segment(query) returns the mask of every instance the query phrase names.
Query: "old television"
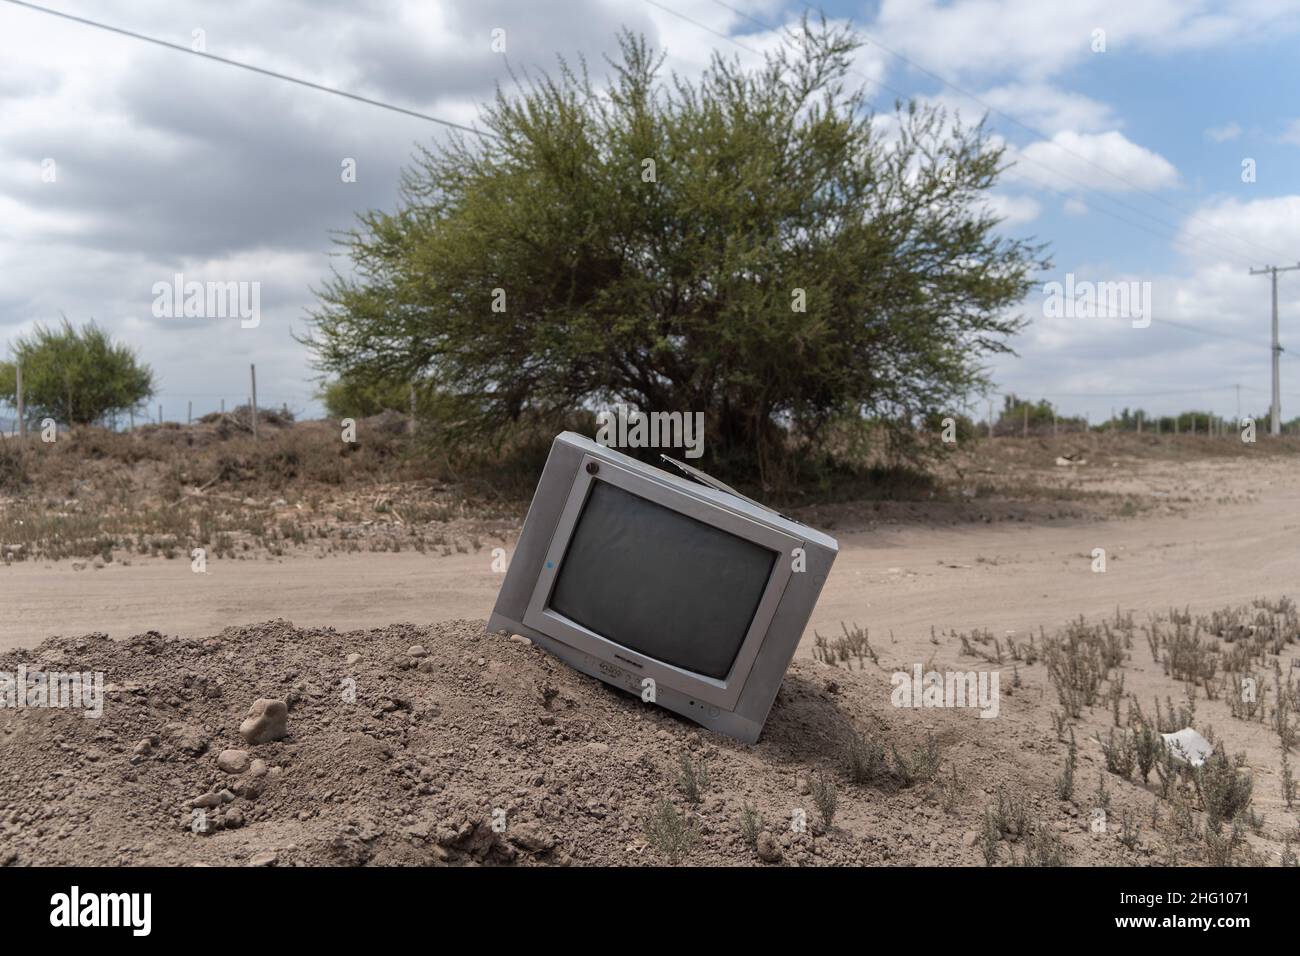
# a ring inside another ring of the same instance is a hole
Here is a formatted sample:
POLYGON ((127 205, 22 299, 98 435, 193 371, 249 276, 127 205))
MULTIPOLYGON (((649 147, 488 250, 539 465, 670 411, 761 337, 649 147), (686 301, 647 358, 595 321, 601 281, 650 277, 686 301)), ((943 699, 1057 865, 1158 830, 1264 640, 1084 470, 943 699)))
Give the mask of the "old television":
POLYGON ((492 633, 522 635, 578 670, 749 744, 758 738, 839 548, 833 538, 772 511, 688 466, 664 459, 677 473, 644 463, 575 433, 566 432, 555 438, 488 624, 492 633))

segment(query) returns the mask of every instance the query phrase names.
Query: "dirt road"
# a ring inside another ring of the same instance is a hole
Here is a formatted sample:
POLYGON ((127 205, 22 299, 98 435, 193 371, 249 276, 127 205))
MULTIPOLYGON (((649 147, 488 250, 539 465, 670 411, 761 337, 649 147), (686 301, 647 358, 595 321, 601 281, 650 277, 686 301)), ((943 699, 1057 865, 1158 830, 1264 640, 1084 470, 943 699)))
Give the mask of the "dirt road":
MULTIPOLYGON (((930 627, 1023 632, 1045 626, 1050 630, 1071 618, 1132 609, 1139 614, 1189 604, 1194 611, 1292 591, 1300 580, 1300 478, 1278 461, 1247 474, 1237 462, 1198 465, 1197 483, 1219 489, 1239 503, 1200 506, 1185 515, 1083 522, 985 522, 935 528, 897 525, 855 531, 836 528, 842 549, 805 639, 804 653, 811 647, 812 631, 837 632, 841 620, 869 626, 873 642, 908 641, 928 635, 930 627), (1093 572, 1093 548, 1106 549, 1107 572, 1093 572)), ((20 562, 0 567, 4 614, 0 624, 0 649, 37 644, 46 637, 104 631, 115 639, 150 630, 197 637, 231 626, 284 617, 299 626, 331 626, 340 630, 487 617, 501 579, 492 569, 492 553, 486 548, 476 553, 441 556, 411 552, 210 561, 207 574, 194 574, 186 561, 154 559, 74 571, 72 562, 20 562)))

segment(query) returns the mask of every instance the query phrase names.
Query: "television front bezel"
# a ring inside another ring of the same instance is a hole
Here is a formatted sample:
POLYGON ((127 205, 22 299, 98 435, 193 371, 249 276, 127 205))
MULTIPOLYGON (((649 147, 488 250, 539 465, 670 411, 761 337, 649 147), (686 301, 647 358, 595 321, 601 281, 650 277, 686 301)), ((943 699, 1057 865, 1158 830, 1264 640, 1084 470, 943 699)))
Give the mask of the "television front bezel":
POLYGON ((751 670, 758 657, 792 573, 791 554, 806 544, 803 540, 687 490, 678 484, 670 485, 589 453, 582 456, 524 614, 523 624, 580 651, 699 700, 725 710, 735 710, 751 670), (577 525, 595 481, 603 481, 639 497, 773 551, 776 556, 758 606, 727 676, 720 679, 679 667, 634 650, 592 630, 550 608, 549 601, 577 525))

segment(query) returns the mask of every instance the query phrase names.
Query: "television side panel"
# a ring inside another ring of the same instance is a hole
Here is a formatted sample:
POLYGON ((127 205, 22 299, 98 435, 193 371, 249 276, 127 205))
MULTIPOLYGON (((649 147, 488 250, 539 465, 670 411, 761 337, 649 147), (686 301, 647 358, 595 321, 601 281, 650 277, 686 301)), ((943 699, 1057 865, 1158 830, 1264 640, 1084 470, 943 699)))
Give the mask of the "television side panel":
POLYGON ((502 586, 493 609, 493 618, 500 617, 511 622, 517 632, 523 621, 533 589, 540 574, 549 545, 583 456, 582 449, 564 441, 554 441, 549 454, 513 554, 502 586))
POLYGON ((838 551, 809 542, 805 544, 806 570, 791 575, 784 595, 773 618, 766 637, 751 670, 735 710, 737 715, 762 725, 765 721, 813 611, 838 551))

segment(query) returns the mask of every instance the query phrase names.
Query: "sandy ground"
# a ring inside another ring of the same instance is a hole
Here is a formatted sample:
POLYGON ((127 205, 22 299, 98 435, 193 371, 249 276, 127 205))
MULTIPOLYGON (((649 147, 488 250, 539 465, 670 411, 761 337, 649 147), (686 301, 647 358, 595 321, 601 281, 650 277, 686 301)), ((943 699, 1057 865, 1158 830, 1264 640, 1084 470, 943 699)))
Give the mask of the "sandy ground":
MULTIPOLYGON (((184 561, 137 560, 100 567, 31 561, 0 568, 0 670, 23 661, 49 669, 58 661, 110 674, 113 687, 103 721, 52 710, 7 714, 0 724, 0 799, 0 863, 344 863, 671 862, 645 828, 667 794, 695 836, 684 863, 982 864, 984 815, 1004 797, 1023 800, 1036 837, 1014 834, 997 839, 997 862, 1020 862, 1058 846, 1073 865, 1205 862, 1204 841, 1173 832, 1177 813, 1155 785, 1106 773, 1100 742, 1113 723, 1103 702, 1073 722, 1079 760, 1073 797, 1057 795, 1066 747, 1052 725, 1058 702, 1043 661, 990 663, 967 653, 947 630, 1051 634, 1070 619, 1133 612, 1138 624, 1173 605, 1197 612, 1294 594, 1300 563, 1300 480, 1279 460, 1150 465, 1141 475, 1095 476, 1155 497, 1177 489, 1186 506, 1108 520, 1026 518, 1015 510, 946 524, 920 507, 913 521, 874 522, 852 508, 828 518, 843 550, 759 744, 740 745, 587 679, 523 643, 484 634, 481 625, 500 581, 490 549, 441 557, 410 552, 214 562, 199 576, 184 561), (999 717, 983 721, 970 709, 898 709, 890 704, 890 674, 922 662, 939 670, 996 669, 1003 677, 999 717), (904 782, 892 749, 890 769, 865 782, 846 773, 846 754, 855 735, 900 751, 914 767, 931 738, 943 761, 937 779, 904 782), (867 626, 879 660, 834 667, 814 658, 814 631, 836 636, 841 621, 867 626), (282 697, 291 707, 288 739, 247 747, 237 729, 254 698, 282 697), (838 786, 836 821, 797 832, 787 823, 797 810, 816 818, 814 780, 838 786), (687 798, 678 767, 684 754, 711 767, 711 780, 698 800, 687 798), (250 750, 265 775, 219 767, 216 756, 229 747, 250 750), (766 853, 744 839, 746 806, 761 814, 766 853), (1100 781, 1109 797, 1109 829, 1092 829, 1100 781), (195 801, 212 803, 208 830, 193 830, 195 801), (336 686, 353 678, 358 701, 340 703, 336 686), (1092 550, 1107 549, 1107 572, 1092 572, 1092 550), (500 832, 490 823, 499 809, 511 822, 500 832), (82 638, 103 631, 115 641, 82 638)), ((1281 797, 1278 737, 1267 723, 1232 718, 1224 702, 1198 696, 1195 725, 1247 759, 1259 822, 1246 836, 1240 862, 1277 863, 1300 830, 1281 797)), ((1151 714, 1154 701, 1182 701, 1185 688, 1162 672, 1139 635, 1121 667, 1125 694, 1151 714)), ((1299 654, 1291 642, 1278 660, 1287 675, 1299 654)))
MULTIPOLYGON (((939 527, 903 523, 833 527, 842 548, 810 625, 802 652, 809 655, 813 630, 838 632, 841 621, 865 625, 876 640, 928 638, 930 627, 1023 632, 1056 627, 1075 617, 1133 610, 1139 614, 1189 605, 1194 612, 1288 592, 1300 578, 1300 477, 1283 461, 1271 460, 1249 470, 1240 461, 1200 462, 1177 469, 1182 483, 1213 490, 1224 503, 1208 501, 1179 514, 1094 521, 1075 520, 970 522, 939 527), (1092 550, 1107 550, 1107 573, 1092 572, 1092 550)), ((441 556, 408 552, 209 561, 207 574, 194 574, 185 560, 143 559, 74 571, 74 562, 28 561, 0 567, 5 614, 0 622, 0 649, 34 646, 49 636, 104 632, 116 639, 152 630, 184 637, 203 637, 229 626, 282 618, 304 627, 329 626, 342 630, 487 617, 500 582, 489 547, 475 553, 441 556)), ((1149 467, 1140 484, 1149 489, 1161 485, 1170 466, 1149 467)))

